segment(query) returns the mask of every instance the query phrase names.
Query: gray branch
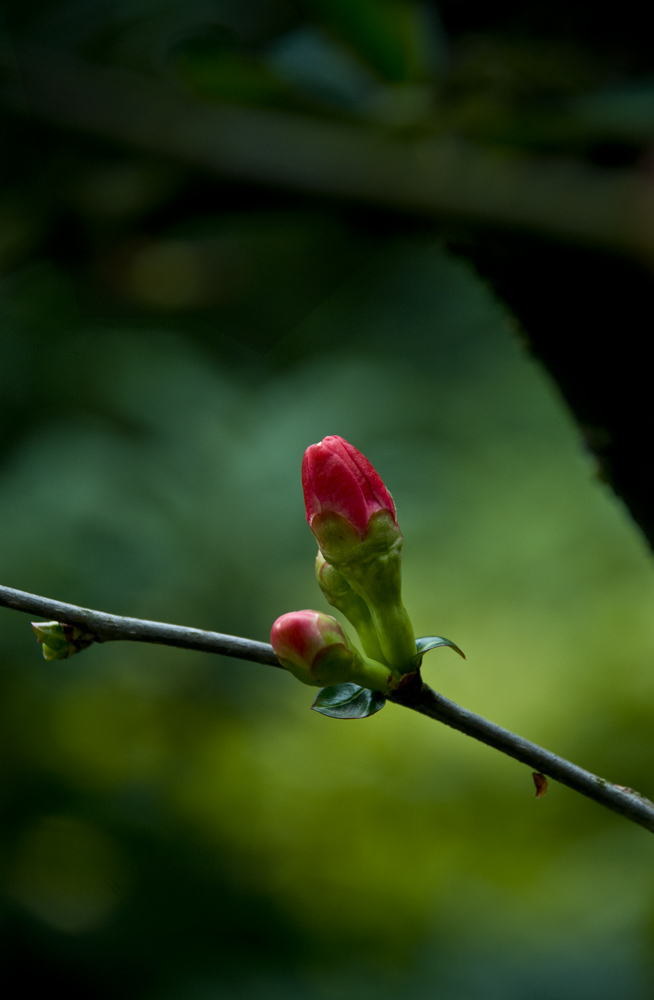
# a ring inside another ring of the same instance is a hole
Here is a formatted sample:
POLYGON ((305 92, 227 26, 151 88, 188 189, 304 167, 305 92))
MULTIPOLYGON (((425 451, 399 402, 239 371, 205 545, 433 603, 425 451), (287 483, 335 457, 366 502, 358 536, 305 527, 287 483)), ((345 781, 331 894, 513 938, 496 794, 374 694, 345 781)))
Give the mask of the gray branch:
MULTIPOLYGON (((654 828, 654 804, 629 788, 611 783, 585 770, 523 738, 465 709, 431 689, 417 675, 412 682, 392 694, 389 700, 447 725, 490 746, 586 796, 653 832, 654 828)), ((166 645, 229 656, 282 668, 269 644, 243 638, 169 624, 113 615, 53 600, 0 585, 0 606, 36 615, 78 627, 89 641, 100 642, 124 640, 166 645)))
POLYGON ((391 701, 403 705, 474 738, 527 765, 535 771, 557 781, 654 832, 654 804, 630 788, 614 784, 583 769, 561 757, 462 707, 430 688, 419 679, 415 684, 390 696, 391 701))
POLYGON ((79 628, 91 642, 102 642, 124 640, 171 646, 229 656, 282 668, 269 644, 209 631, 109 614, 53 600, 11 588, 0 586, 0 606, 37 615, 79 628))

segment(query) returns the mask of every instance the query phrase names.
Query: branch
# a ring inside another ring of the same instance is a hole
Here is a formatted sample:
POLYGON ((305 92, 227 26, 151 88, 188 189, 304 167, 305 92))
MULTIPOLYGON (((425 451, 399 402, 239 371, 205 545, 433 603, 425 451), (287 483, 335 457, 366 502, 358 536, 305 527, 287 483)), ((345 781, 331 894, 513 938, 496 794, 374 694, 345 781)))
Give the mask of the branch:
POLYGON ((113 615, 53 600, 11 588, 0 586, 0 606, 37 615, 80 628, 90 642, 102 642, 124 640, 164 645, 224 655, 282 668, 269 644, 214 632, 206 631, 169 624, 113 615))
MULTIPOLYGON (((415 680, 389 696, 389 700, 443 723, 496 749, 654 832, 654 804, 629 788, 613 784, 585 770, 523 738, 465 709, 431 689, 416 675, 415 680)), ((90 642, 100 642, 124 640, 160 644, 230 656, 280 668, 280 664, 269 644, 243 638, 169 624, 113 615, 53 600, 0 585, 0 606, 41 616, 79 627, 90 642)))
POLYGON ((614 784, 583 769, 561 757, 462 707, 433 690, 418 679, 414 685, 393 693, 388 699, 445 724, 488 745, 546 775, 654 832, 654 804, 630 788, 614 784))

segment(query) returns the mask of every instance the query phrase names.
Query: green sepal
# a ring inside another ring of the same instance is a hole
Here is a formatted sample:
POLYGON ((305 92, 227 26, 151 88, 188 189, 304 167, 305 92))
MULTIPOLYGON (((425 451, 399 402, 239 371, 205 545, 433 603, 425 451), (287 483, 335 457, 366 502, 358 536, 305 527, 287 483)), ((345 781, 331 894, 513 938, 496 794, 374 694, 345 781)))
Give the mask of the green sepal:
POLYGON ((317 695, 312 705, 312 710, 329 717, 341 719, 359 719, 368 717, 375 714, 383 708, 386 702, 384 695, 379 692, 368 689, 352 683, 344 683, 323 688, 317 695))
POLYGON ((42 643, 42 649, 44 658, 49 661, 66 659, 89 646, 95 641, 95 637, 89 633, 85 633, 78 627, 55 621, 39 623, 32 622, 31 625, 36 635, 38 642, 42 643))
POLYGON ((464 653, 454 642, 443 637, 435 636, 424 636, 416 639, 416 645, 417 653, 411 660, 412 665, 416 670, 420 667, 424 653, 432 649, 443 646, 447 646, 451 648, 463 658, 466 658, 464 653))

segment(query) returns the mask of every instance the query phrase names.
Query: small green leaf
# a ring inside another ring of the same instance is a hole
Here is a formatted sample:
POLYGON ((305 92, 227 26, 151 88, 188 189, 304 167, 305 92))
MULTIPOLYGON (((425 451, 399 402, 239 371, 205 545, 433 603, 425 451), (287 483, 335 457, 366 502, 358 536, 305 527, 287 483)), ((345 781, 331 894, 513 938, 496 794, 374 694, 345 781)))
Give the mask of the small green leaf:
POLYGON ((38 642, 42 643, 43 656, 47 660, 59 660, 66 659, 91 645, 97 639, 93 634, 84 632, 78 627, 55 621, 38 623, 32 622, 31 625, 36 635, 38 642))
POLYGON ((329 717, 343 719, 360 719, 373 715, 384 707, 386 699, 381 693, 352 683, 344 683, 323 688, 316 697, 312 706, 312 710, 329 717))
POLYGON ((57 660, 69 658, 77 652, 75 645, 66 635, 63 627, 59 622, 53 621, 45 623, 31 623, 38 642, 42 643, 43 656, 47 660, 57 660))
POLYGON ((434 648, 442 646, 448 646, 454 649, 461 657, 465 659, 465 655, 459 647, 454 642, 443 637, 435 636, 424 636, 416 639, 416 644, 417 654, 411 662, 417 670, 421 664, 424 653, 434 648))

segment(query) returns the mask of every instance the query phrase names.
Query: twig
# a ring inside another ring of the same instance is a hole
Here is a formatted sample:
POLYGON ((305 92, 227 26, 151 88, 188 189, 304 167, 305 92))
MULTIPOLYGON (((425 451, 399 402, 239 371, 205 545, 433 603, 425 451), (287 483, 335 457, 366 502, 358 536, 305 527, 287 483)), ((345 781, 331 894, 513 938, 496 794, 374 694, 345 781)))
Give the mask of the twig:
POLYGON ((417 678, 416 683, 391 695, 389 700, 402 705, 443 723, 496 749, 586 796, 654 832, 654 804, 630 788, 616 785, 581 768, 561 757, 462 707, 433 690, 417 678))
MULTIPOLYGON (((523 738, 465 709, 431 689, 416 676, 415 680, 392 694, 389 700, 447 725, 486 744, 571 788, 653 832, 654 828, 654 804, 629 788, 613 784, 585 770, 523 738)), ((267 643, 175 625, 113 615, 53 600, 0 585, 0 606, 41 616, 79 627, 92 641, 100 642, 124 640, 160 644, 225 655, 281 668, 271 646, 267 643)))
POLYGON ((282 668, 269 644, 224 634, 169 624, 113 615, 53 600, 11 588, 0 586, 0 606, 37 615, 64 623, 77 626, 94 642, 102 642, 124 640, 164 645, 224 655, 282 668))

